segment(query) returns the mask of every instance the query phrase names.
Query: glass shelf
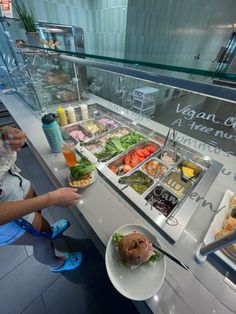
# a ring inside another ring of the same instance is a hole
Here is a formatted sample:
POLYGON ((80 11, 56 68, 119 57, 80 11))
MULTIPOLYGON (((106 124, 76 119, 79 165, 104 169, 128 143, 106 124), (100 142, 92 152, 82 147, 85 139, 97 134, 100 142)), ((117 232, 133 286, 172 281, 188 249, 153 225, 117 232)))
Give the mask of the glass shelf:
MULTIPOLYGON (((157 63, 153 63, 141 61, 125 59, 93 54, 77 52, 78 51, 71 51, 63 49, 55 48, 49 48, 42 45, 27 45, 22 45, 22 48, 26 47, 28 48, 37 49, 54 52, 60 53, 64 53, 73 56, 83 58, 89 58, 106 61, 132 65, 136 67, 142 67, 154 69, 158 69, 166 71, 176 72, 194 75, 207 77, 212 78, 217 78, 226 80, 235 81, 236 83, 236 73, 223 73, 211 71, 192 68, 182 67, 164 64, 157 63)), ((170 74, 165 72, 163 72, 163 74, 170 74)))

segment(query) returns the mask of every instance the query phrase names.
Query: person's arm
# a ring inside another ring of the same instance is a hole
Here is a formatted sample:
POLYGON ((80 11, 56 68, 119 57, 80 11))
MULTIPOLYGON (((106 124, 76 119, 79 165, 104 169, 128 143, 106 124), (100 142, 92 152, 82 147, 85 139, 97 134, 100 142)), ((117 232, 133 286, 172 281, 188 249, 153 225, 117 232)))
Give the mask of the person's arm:
POLYGON ((34 198, 24 200, 9 202, 0 202, 0 225, 2 225, 15 220, 16 219, 33 212, 53 205, 63 206, 68 206, 73 205, 77 203, 80 197, 80 195, 76 193, 77 189, 69 188, 61 188, 57 190, 34 198))

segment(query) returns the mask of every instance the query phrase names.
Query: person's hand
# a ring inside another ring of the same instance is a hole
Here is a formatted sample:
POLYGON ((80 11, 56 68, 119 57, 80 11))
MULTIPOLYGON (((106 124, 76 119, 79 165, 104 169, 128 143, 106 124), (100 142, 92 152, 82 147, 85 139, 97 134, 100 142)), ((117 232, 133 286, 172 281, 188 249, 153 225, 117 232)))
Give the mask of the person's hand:
POLYGON ((49 199, 49 204, 51 205, 55 205, 64 207, 76 204, 80 198, 80 196, 77 192, 76 194, 77 189, 67 187, 69 188, 60 188, 54 191, 48 193, 49 199))
POLYGON ((6 127, 4 130, 4 139, 5 143, 9 145, 10 149, 13 151, 19 151, 25 143, 26 141, 26 134, 22 131, 16 128, 10 127, 6 127))

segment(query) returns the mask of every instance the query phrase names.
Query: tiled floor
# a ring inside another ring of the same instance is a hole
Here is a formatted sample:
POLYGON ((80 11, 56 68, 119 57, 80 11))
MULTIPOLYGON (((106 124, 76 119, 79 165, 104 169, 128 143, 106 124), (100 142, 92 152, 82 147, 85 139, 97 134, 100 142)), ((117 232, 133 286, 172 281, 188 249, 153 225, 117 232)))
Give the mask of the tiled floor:
MULTIPOLYGON (((32 249, 29 247, 23 247, 9 246, 0 248, 0 314, 16 314, 20 313, 29 314, 87 314, 91 313, 96 314, 119 314, 123 313, 133 314, 138 313, 132 302, 124 298, 115 290, 110 282, 106 272, 104 261, 96 249, 81 228, 73 214, 67 209, 54 207, 48 210, 44 210, 44 215, 51 223, 60 218, 67 218, 72 224, 69 230, 65 233, 66 237, 59 239, 55 243, 58 251, 64 251, 73 239, 73 246, 76 245, 78 250, 83 250, 84 260, 79 269, 61 274, 56 274, 51 272, 44 266, 38 263, 32 255, 32 249)), ((54 189, 52 185, 28 148, 24 148, 20 154, 18 160, 18 165, 22 170, 22 175, 31 180, 35 189, 39 194, 54 189)))

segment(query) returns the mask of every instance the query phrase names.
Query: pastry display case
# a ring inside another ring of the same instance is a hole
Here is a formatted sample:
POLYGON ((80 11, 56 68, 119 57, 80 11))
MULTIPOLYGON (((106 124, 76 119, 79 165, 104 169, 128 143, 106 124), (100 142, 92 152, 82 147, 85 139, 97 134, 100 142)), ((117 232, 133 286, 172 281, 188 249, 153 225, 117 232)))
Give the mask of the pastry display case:
POLYGON ((45 51, 37 49, 30 49, 26 46, 27 42, 24 30, 20 21, 16 19, 0 18, 0 29, 1 35, 5 40, 5 44, 0 50, 6 66, 10 73, 12 84, 18 93, 22 97, 31 105, 34 110, 44 110, 48 107, 57 104, 66 104, 72 101, 80 103, 83 100, 88 98, 87 89, 87 77, 86 68, 82 66, 78 66, 58 59, 57 47, 66 51, 75 51, 79 53, 85 53, 84 44, 84 36, 83 29, 79 27, 49 23, 37 21, 36 28, 40 35, 40 46, 44 48, 55 48, 53 52, 45 51), (56 46, 51 43, 57 43, 56 46))

